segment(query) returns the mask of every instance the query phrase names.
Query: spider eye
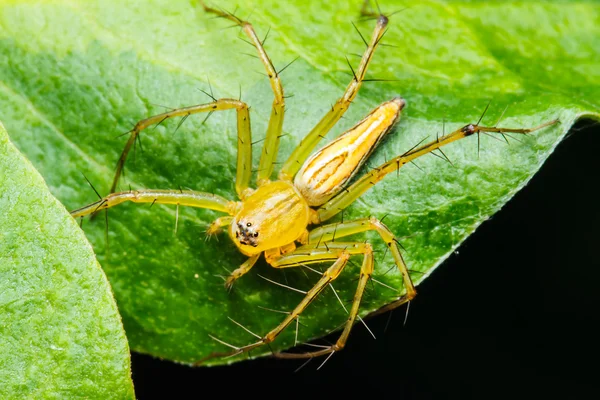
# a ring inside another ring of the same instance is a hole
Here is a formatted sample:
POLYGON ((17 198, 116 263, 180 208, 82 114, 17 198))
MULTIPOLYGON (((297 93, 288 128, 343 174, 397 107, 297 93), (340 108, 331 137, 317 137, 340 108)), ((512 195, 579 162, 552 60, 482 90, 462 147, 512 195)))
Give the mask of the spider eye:
POLYGON ((247 227, 253 226, 252 225, 249 221, 247 224, 247 227))
POLYGON ((256 232, 252 235, 255 237, 258 237, 258 232, 256 232))

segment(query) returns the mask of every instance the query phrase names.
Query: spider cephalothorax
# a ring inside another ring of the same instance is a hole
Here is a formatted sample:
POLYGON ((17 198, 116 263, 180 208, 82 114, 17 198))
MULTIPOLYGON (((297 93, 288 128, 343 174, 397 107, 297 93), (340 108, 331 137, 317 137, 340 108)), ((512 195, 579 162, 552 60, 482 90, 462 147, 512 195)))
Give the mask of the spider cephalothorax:
POLYGON ((388 23, 388 18, 380 15, 361 62, 345 92, 317 124, 303 139, 283 164, 276 180, 271 180, 277 156, 285 109, 285 99, 280 79, 251 24, 229 13, 203 5, 206 11, 216 14, 239 25, 258 51, 258 55, 266 70, 274 95, 271 114, 256 176, 256 190, 250 187, 252 172, 252 146, 249 107, 244 101, 233 99, 215 99, 209 103, 174 110, 142 120, 136 124, 118 162, 110 194, 99 201, 72 212, 75 217, 91 214, 126 201, 182 205, 216 210, 228 214, 213 221, 207 233, 215 233, 222 227, 229 226, 229 235, 240 251, 249 258, 226 279, 226 286, 230 289, 235 281, 250 270, 263 252, 267 263, 276 268, 288 268, 314 263, 327 263, 331 264, 312 289, 306 292, 303 300, 283 318, 282 322, 254 343, 244 346, 235 346, 219 341, 232 348, 231 352, 216 355, 239 354, 271 342, 304 311, 307 306, 342 272, 351 256, 363 257, 355 294, 344 328, 337 342, 320 350, 303 353, 277 353, 277 357, 302 358, 331 354, 343 348, 358 314, 365 287, 373 272, 373 253, 370 244, 360 241, 345 240, 348 236, 374 230, 387 246, 403 280, 403 295, 381 310, 390 310, 412 300, 416 292, 394 235, 382 222, 372 217, 357 220, 323 224, 346 208, 388 174, 417 158, 450 143, 477 133, 508 132, 525 134, 558 122, 551 121, 531 129, 487 127, 471 124, 423 145, 414 147, 366 173, 361 177, 352 181, 360 167, 398 120, 406 102, 399 97, 383 103, 352 128, 311 156, 318 143, 344 114, 354 99, 364 79, 369 64, 388 23), (143 190, 114 193, 128 154, 140 132, 147 127, 173 117, 233 109, 237 112, 238 152, 235 188, 240 201, 231 201, 213 194, 195 191, 143 190), (309 230, 309 225, 320 225, 316 228, 309 230))
POLYGON ((249 255, 259 254, 266 250, 284 246, 297 240, 306 230, 309 220, 309 208, 304 199, 291 183, 283 181, 266 182, 239 203, 239 210, 231 222, 229 232, 231 238, 244 254, 249 255))

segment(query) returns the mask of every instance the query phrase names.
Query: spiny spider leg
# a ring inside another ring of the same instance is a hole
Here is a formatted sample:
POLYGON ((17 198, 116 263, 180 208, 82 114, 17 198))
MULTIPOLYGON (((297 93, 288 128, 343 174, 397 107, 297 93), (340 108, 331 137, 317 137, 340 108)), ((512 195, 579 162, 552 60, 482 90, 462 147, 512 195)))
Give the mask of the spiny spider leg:
MULTIPOLYGON (((330 260, 336 261, 324 272, 319 280, 306 294, 302 301, 295 307, 293 311, 289 312, 284 320, 275 328, 269 332, 258 341, 249 345, 238 347, 224 342, 217 338, 209 336, 217 341, 235 350, 227 352, 214 352, 196 362, 195 365, 200 365, 207 360, 220 357, 227 357, 241 354, 270 343, 305 310, 312 301, 334 280, 338 277, 348 262, 351 252, 343 249, 337 249, 333 251, 326 251, 326 254, 317 254, 314 262, 320 262, 330 260)), ((280 268, 299 266, 294 261, 292 265, 285 265, 285 259, 288 255, 282 256, 280 268)), ((367 244, 366 246, 371 247, 367 244)))
MULTIPOLYGON (((256 348, 274 341, 279 334, 294 321, 325 288, 338 277, 346 265, 350 256, 360 254, 364 256, 357 288, 344 330, 336 343, 313 353, 289 354, 285 353, 275 353, 275 357, 288 358, 306 358, 331 353, 342 349, 347 341, 349 334, 358 314, 360 304, 366 284, 373 271, 373 256, 371 244, 365 243, 333 242, 328 244, 324 243, 318 246, 311 244, 303 246, 288 254, 282 256, 271 265, 277 268, 286 268, 302 266, 304 264, 319 263, 331 260, 336 260, 323 274, 317 283, 308 291, 303 299, 286 317, 280 324, 265 335, 258 341, 249 345, 239 347, 228 345, 235 349, 229 354, 236 355, 250 351, 256 348)), ((223 356, 222 352, 212 356, 223 356)))
POLYGON ((180 116, 183 117, 198 113, 219 111, 235 109, 237 113, 237 123, 238 145, 236 183, 236 191, 240 199, 244 199, 248 191, 252 169, 251 131, 249 109, 248 105, 240 100, 230 99, 219 99, 210 103, 186 107, 159 114, 140 121, 135 125, 119 159, 110 192, 114 194, 129 152, 134 144, 139 133, 153 124, 160 123, 167 119, 180 116))
POLYGON ((283 125, 285 104, 283 87, 280 79, 279 72, 275 70, 274 66, 266 52, 261 41, 256 34, 253 27, 249 22, 242 20, 230 13, 207 6, 204 2, 200 0, 200 3, 203 7, 205 11, 212 13, 229 20, 240 26, 258 52, 258 55, 266 70, 274 96, 271 114, 261 155, 257 175, 257 185, 260 186, 268 181, 272 173, 276 159, 283 125))
MULTIPOLYGON (((365 260, 362 264, 367 276, 364 282, 359 281, 359 289, 355 298, 355 302, 359 303, 368 277, 372 272, 373 259, 371 245, 363 243, 337 243, 332 247, 328 248, 311 245, 302 247, 291 253, 281 256, 273 266, 279 268, 298 267, 302 264, 319 263, 325 261, 336 260, 322 275, 318 282, 308 291, 303 299, 286 317, 280 324, 265 335, 258 341, 249 345, 237 347, 230 345, 235 350, 225 355, 237 355, 254 349, 274 341, 279 334, 294 321, 325 288, 338 277, 346 265, 351 255, 356 254, 364 254, 365 260)), ((356 317, 354 310, 358 311, 358 304, 353 305, 349 317, 350 327, 356 317)), ((198 362, 198 364, 211 357, 221 357, 225 353, 215 353, 198 362)), ((337 344, 332 347, 334 351, 340 349, 337 344)))
POLYGON ((376 231, 389 249, 396 264, 402 276, 405 290, 405 294, 397 301, 402 300, 402 303, 396 305, 396 307, 413 299, 417 293, 409 273, 408 268, 403 258, 397 241, 390 229, 377 218, 372 217, 352 221, 330 224, 321 226, 309 232, 309 236, 308 240, 309 244, 316 244, 317 246, 324 242, 330 247, 332 242, 339 238, 367 231, 376 231))
POLYGON ((284 180, 291 180, 301 167, 304 162, 309 156, 318 143, 330 130, 344 114, 357 94, 365 77, 367 69, 388 23, 388 18, 381 14, 379 17, 371 39, 362 57, 361 62, 356 72, 353 70, 353 77, 342 97, 333 105, 331 109, 302 140, 292 153, 284 164, 279 174, 279 179, 284 180))
POLYGON ((200 208, 210 209, 227 213, 233 215, 237 203, 213 194, 187 190, 183 191, 177 190, 133 190, 126 192, 112 193, 101 199, 95 202, 71 212, 71 215, 75 218, 95 213, 98 211, 113 207, 127 201, 136 203, 167 204, 190 206, 200 208))
POLYGON ((223 216, 225 217, 220 217, 218 218, 210 224, 206 231, 207 237, 213 235, 217 233, 221 230, 221 228, 228 225, 232 223, 233 217, 231 216, 223 216))
MULTIPOLYGON (((323 348, 319 350, 301 353, 285 353, 279 352, 273 355, 278 358, 291 358, 295 359, 304 358, 311 358, 321 356, 328 354, 332 354, 344 348, 354 324, 358 316, 360 306, 368 280, 372 276, 374 268, 374 263, 372 249, 369 244, 360 244, 364 246, 363 253, 364 255, 357 286, 353 299, 352 305, 348 313, 347 319, 344 325, 344 329, 335 344, 323 348)), ((332 249, 336 246, 327 245, 332 249)))
POLYGON ((440 137, 436 140, 426 144, 410 150, 403 154, 375 168, 357 180, 349 187, 317 209, 318 218, 321 222, 329 219, 334 216, 347 207, 374 185, 380 181, 389 173, 397 170, 406 164, 421 156, 440 148, 445 145, 480 132, 509 133, 527 134, 554 124, 558 123, 558 120, 553 120, 532 128, 509 128, 487 127, 476 124, 470 124, 447 135, 440 137))
POLYGON ((255 264, 261 255, 259 254, 252 256, 246 260, 243 264, 232 272, 228 277, 225 282, 225 286, 227 290, 231 290, 235 281, 240 277, 249 271, 255 264))

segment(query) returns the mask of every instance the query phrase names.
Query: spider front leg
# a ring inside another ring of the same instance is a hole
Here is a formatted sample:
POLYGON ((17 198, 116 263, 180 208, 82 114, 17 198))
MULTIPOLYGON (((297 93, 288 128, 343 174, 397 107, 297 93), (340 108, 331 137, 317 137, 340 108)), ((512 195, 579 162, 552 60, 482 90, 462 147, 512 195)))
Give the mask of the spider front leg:
POLYGON ((234 217, 228 216, 224 216, 226 217, 220 217, 218 218, 210 224, 206 232, 207 236, 208 237, 209 237, 221 231, 221 227, 229 225, 232 221, 234 217))
POLYGON ((203 1, 199 1, 205 11, 215 14, 218 16, 229 20, 240 26, 244 32, 258 52, 258 56, 265 68, 275 98, 273 102, 265 140, 261 154, 257 176, 257 185, 260 186, 269 180, 273 170, 277 155, 281 136, 284 117, 285 103, 284 93, 279 74, 275 69, 272 62, 266 52, 252 25, 248 22, 240 19, 234 15, 225 11, 207 6, 203 1))
POLYGON ((133 190, 125 192, 112 193, 101 199, 95 202, 71 212, 71 215, 75 218, 95 213, 102 210, 107 209, 128 201, 136 203, 166 204, 188 206, 200 208, 210 209, 223 212, 233 215, 237 207, 237 203, 213 194, 187 190, 183 191, 177 190, 133 190))
POLYGON ((379 43, 385 32, 386 27, 388 23, 388 19, 385 15, 380 15, 370 41, 363 55, 359 66, 356 72, 352 70, 353 74, 353 78, 340 99, 333 105, 331 109, 302 140, 292 153, 284 164, 279 174, 279 179, 284 180, 291 180, 311 153, 320 140, 324 137, 344 114, 357 94, 365 78, 366 72, 375 51, 379 43))
POLYGON ((256 254, 258 255, 252 256, 245 261, 240 267, 236 269, 226 278, 225 282, 225 286, 227 290, 231 290, 235 281, 245 274, 253 267, 260 256, 260 254, 256 254))
POLYGON ((226 110, 235 109, 237 113, 237 123, 238 145, 236 183, 236 191, 239 197, 243 200, 249 192, 249 186, 252 168, 251 131, 250 123, 249 108, 247 104, 239 100, 231 99, 219 99, 210 103, 180 108, 139 121, 134 127, 117 164, 116 171, 110 192, 114 194, 129 152, 137 139, 141 131, 154 124, 160 123, 170 118, 177 117, 182 117, 186 118, 193 114, 226 110))

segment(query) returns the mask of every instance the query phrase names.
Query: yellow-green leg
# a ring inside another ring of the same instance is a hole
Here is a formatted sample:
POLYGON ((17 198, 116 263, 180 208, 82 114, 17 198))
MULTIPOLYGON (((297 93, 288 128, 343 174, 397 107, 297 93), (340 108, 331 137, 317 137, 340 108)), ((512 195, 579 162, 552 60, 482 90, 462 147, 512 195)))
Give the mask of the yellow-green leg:
POLYGON ((215 234, 219 232, 223 226, 227 226, 228 225, 233 221, 233 217, 231 216, 223 216, 225 217, 220 217, 218 218, 210 224, 207 230, 207 236, 210 236, 215 234))
MULTIPOLYGON (((367 282, 373 271, 373 257, 371 245, 364 243, 337 243, 309 244, 301 247, 292 252, 282 256, 270 264, 275 268, 286 268, 328 261, 335 261, 322 275, 318 282, 306 293, 303 299, 286 317, 279 325, 263 336, 256 342, 246 346, 236 346, 219 341, 234 349, 228 353, 215 353, 207 358, 235 355, 250 351, 256 348, 274 341, 281 332, 300 316, 300 315, 317 296, 332 282, 337 278, 346 265, 350 256, 360 254, 364 255, 358 286, 344 331, 336 344, 330 347, 328 353, 339 350, 343 347, 358 313, 360 303, 367 282)), ((293 358, 310 357, 314 356, 309 354, 298 354, 293 358)), ((283 353, 281 357, 287 357, 283 353)))
POLYGON ((187 117, 193 114, 226 110, 235 109, 237 113, 238 151, 237 157, 236 190, 240 199, 244 199, 248 192, 252 168, 251 131, 249 112, 247 104, 241 101, 233 99, 220 99, 210 103, 186 107, 174 110, 147 118, 138 122, 131 131, 130 136, 121 155, 117 164, 116 171, 110 191, 115 192, 120 177, 128 155, 137 138, 141 131, 152 125, 160 123, 170 118, 177 117, 187 117))
MULTIPOLYGON (((244 353, 266 344, 273 342, 277 336, 299 316, 306 308, 321 292, 331 282, 336 279, 346 265, 350 256, 349 252, 343 250, 328 254, 327 259, 336 259, 332 266, 327 269, 313 288, 308 291, 303 299, 286 317, 278 326, 269 332, 258 341, 249 345, 239 347, 227 344, 235 350, 231 352, 215 354, 212 356, 234 355, 244 353)), ((286 267, 285 262, 279 266, 286 267)))
POLYGON ((231 290, 235 281, 250 270, 253 267, 260 256, 260 254, 252 256, 245 261, 242 265, 231 273, 228 277, 225 282, 225 286, 227 290, 231 290))
POLYGON ((372 217, 352 221, 330 224, 319 227, 309 232, 309 245, 314 244, 318 245, 326 241, 328 247, 332 248, 332 241, 344 237, 351 235, 368 231, 376 231, 389 249, 396 264, 402 276, 405 290, 405 294, 395 303, 397 307, 413 299, 416 295, 416 290, 410 276, 408 268, 402 256, 398 243, 390 229, 376 218, 372 217))
POLYGON ((260 186, 269 181, 275 164, 278 151, 284 117, 285 103, 283 89, 279 74, 274 67, 264 48, 262 43, 256 34, 252 25, 248 22, 240 19, 234 15, 225 11, 207 6, 203 1, 199 1, 205 11, 212 13, 229 20, 240 26, 258 52, 258 56, 265 68, 275 97, 273 103, 265 140, 262 151, 257 174, 257 185, 260 186))
POLYGON ((344 325, 344 329, 335 344, 326 347, 316 351, 300 353, 275 353, 275 357, 280 358, 292 358, 296 359, 303 358, 311 358, 334 353, 343 349, 348 339, 353 326, 357 319, 361 303, 367 283, 373 273, 374 265, 372 250, 370 245, 366 244, 363 253, 364 255, 357 286, 351 307, 348 312, 348 316, 344 325))
POLYGON ((186 191, 170 190, 133 190, 126 192, 112 193, 105 197, 95 202, 71 212, 71 215, 75 218, 95 213, 99 211, 113 207, 127 201, 136 203, 167 204, 187 206, 210 209, 227 213, 233 215, 238 203, 231 201, 219 196, 209 193, 185 190, 186 191))
POLYGON ((388 18, 382 15, 379 17, 371 39, 363 55, 359 66, 356 72, 352 71, 354 76, 343 95, 332 107, 331 109, 304 138, 294 150, 283 166, 279 174, 279 179, 286 180, 291 180, 311 153, 320 140, 326 135, 335 124, 344 114, 357 94, 364 80, 367 69, 388 23, 388 18))
POLYGON ((553 120, 532 128, 507 128, 487 127, 476 124, 469 124, 458 130, 444 136, 440 137, 436 140, 421 146, 410 150, 403 154, 375 168, 360 178, 348 188, 335 197, 328 201, 316 210, 319 222, 326 221, 340 212, 352 203, 369 189, 384 178, 389 173, 397 170, 406 164, 421 156, 440 148, 445 145, 472 135, 482 133, 508 133, 527 134, 554 124, 559 120, 553 120))

